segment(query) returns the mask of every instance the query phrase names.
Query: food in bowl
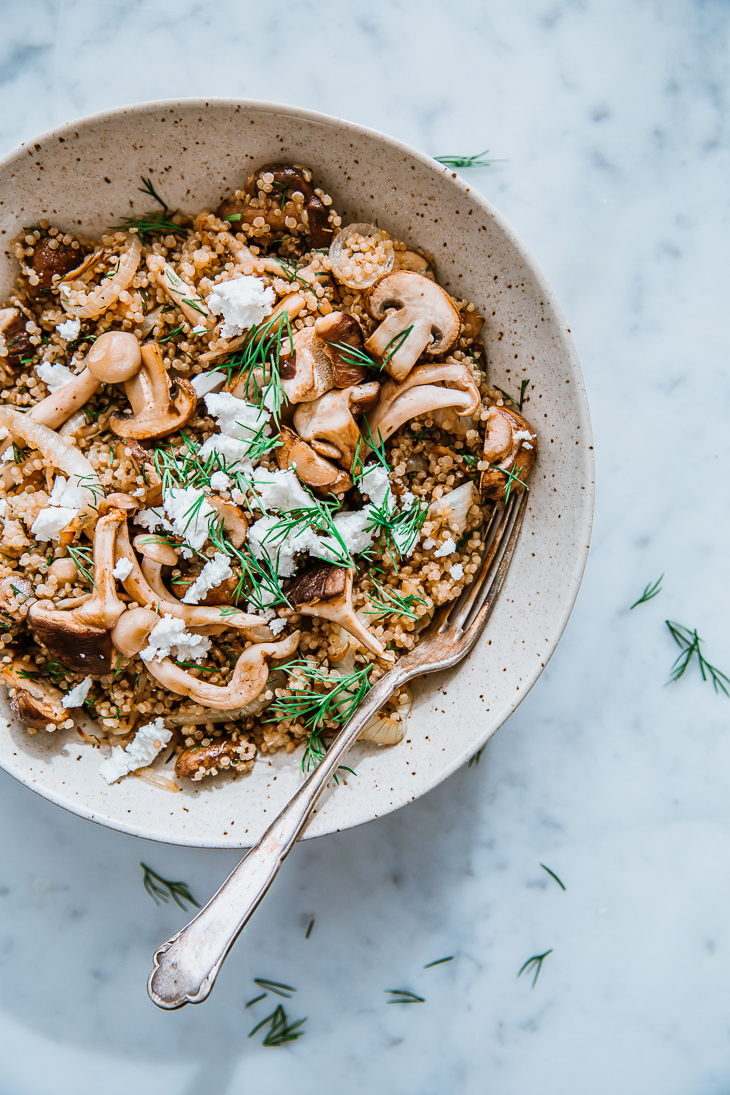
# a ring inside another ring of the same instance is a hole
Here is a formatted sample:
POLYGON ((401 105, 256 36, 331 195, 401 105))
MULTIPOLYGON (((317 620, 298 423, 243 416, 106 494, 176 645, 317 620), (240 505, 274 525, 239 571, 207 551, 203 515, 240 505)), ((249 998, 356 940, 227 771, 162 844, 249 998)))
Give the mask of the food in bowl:
MULTIPOLYGON (((344 225, 307 167, 267 163, 216 208, 192 218, 170 210, 147 179, 144 188, 159 211, 118 224, 95 241, 44 222, 28 227, 15 246, 21 272, 0 316, 2 335, 0 611, 4 627, 0 668, 16 718, 31 731, 72 730, 79 710, 91 715, 96 729, 77 728, 93 744, 113 749, 99 773, 110 784, 133 771, 172 791, 167 763, 181 781, 250 770, 257 755, 304 745, 304 767, 322 755, 323 739, 341 724, 365 690, 414 644, 436 607, 458 596, 479 566, 486 516, 512 492, 526 489, 537 440, 516 401, 488 385, 480 319, 472 303, 453 299, 438 283, 432 257, 368 224, 344 225)), ((400 741, 411 700, 403 688, 363 735, 382 745, 400 741)))

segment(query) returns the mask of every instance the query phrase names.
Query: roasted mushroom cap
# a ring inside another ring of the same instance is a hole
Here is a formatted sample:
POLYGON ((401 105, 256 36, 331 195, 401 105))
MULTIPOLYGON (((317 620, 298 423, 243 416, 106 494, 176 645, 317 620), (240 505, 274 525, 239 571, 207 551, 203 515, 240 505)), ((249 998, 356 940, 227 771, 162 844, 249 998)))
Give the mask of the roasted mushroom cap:
POLYGON ((279 373, 284 393, 291 404, 298 404, 315 400, 330 390, 334 386, 333 371, 333 362, 325 344, 316 335, 313 327, 306 327, 294 333, 290 352, 281 358, 279 373))
POLYGON ((47 682, 37 678, 37 665, 28 661, 19 661, 0 667, 0 676, 11 692, 10 709, 15 718, 33 730, 54 731, 60 727, 73 725, 73 721, 68 710, 62 706, 63 693, 47 682))
POLYGON ((249 768, 256 754, 255 746, 246 739, 237 741, 221 737, 212 740, 209 745, 196 745, 186 750, 178 756, 175 765, 175 774, 178 778, 201 779, 206 773, 214 774, 221 769, 236 770, 239 766, 249 768))
POLYGON ((483 458, 491 466, 481 473, 480 488, 483 497, 496 499, 504 498, 509 483, 511 491, 522 491, 536 458, 536 434, 524 417, 507 407, 491 406, 488 413, 483 458))
POLYGON ((355 317, 342 311, 334 311, 317 319, 313 328, 315 336, 326 344, 328 354, 332 362, 332 379, 334 387, 343 388, 362 382, 367 374, 367 366, 358 364, 355 355, 347 352, 347 346, 356 351, 364 352, 364 337, 360 325, 355 317))
POLYGON ((194 414, 197 403, 197 396, 191 384, 183 379, 170 380, 160 348, 154 343, 148 343, 141 349, 142 365, 137 374, 125 382, 125 388, 133 413, 111 415, 109 422, 111 428, 118 436, 137 439, 165 437, 180 430, 194 414))
POLYGON ((431 356, 446 353, 457 339, 460 328, 460 316, 448 294, 436 283, 411 270, 390 271, 378 279, 366 294, 366 307, 372 318, 382 321, 365 344, 365 349, 386 362, 385 369, 397 380, 404 379, 424 351, 431 356))
POLYGON ((303 216, 306 220, 311 246, 315 248, 329 247, 334 231, 329 225, 329 211, 306 178, 301 168, 284 164, 272 163, 263 165, 246 181, 245 192, 248 197, 262 197, 266 200, 264 206, 253 206, 235 198, 224 199, 216 211, 216 215, 222 219, 227 219, 233 216, 249 225, 262 216, 273 232, 280 235, 291 235, 291 229, 285 222, 289 214, 283 206, 282 193, 285 198, 298 191, 304 198, 303 216), (273 175, 273 189, 268 202, 263 175, 273 175))
POLYGON ((312 565, 297 578, 286 592, 287 599, 296 610, 305 615, 327 619, 338 623, 363 646, 384 660, 392 660, 392 656, 385 649, 380 640, 365 627, 355 614, 352 603, 352 591, 353 571, 323 563, 312 565))
POLYGON ((401 384, 390 379, 383 385, 377 405, 368 416, 369 436, 379 440, 385 440, 404 423, 420 415, 441 408, 451 407, 460 415, 469 416, 480 407, 480 394, 469 368, 465 363, 453 362, 440 364, 419 366, 413 369, 401 384))
POLYGON ((317 491, 327 494, 343 494, 352 487, 352 479, 344 470, 317 453, 309 444, 286 426, 281 426, 280 431, 280 446, 276 448, 275 455, 279 466, 283 471, 293 467, 297 475, 303 482, 317 491))
POLYGON ((57 274, 60 278, 79 265, 79 260, 82 254, 80 250, 62 242, 58 237, 48 236, 37 243, 29 260, 29 266, 38 276, 38 286, 29 286, 29 295, 38 295, 41 290, 46 290, 52 287, 53 279, 57 274))
POLYGON ((112 664, 112 644, 109 631, 81 623, 68 611, 49 609, 46 602, 36 602, 29 609, 27 619, 38 640, 54 658, 69 668, 86 675, 99 676, 110 671, 112 664))
POLYGON ((17 368, 22 364, 23 360, 33 356, 35 349, 26 330, 27 318, 18 308, 13 307, 0 310, 0 332, 4 338, 7 351, 6 355, 0 359, 0 363, 11 369, 17 368))
POLYGON ((300 404, 294 415, 294 425, 301 438, 309 442, 312 448, 322 456, 336 460, 345 468, 351 469, 357 453, 362 446, 362 439, 354 415, 371 408, 377 400, 380 388, 378 382, 374 381, 365 384, 344 389, 334 389, 312 402, 300 404))

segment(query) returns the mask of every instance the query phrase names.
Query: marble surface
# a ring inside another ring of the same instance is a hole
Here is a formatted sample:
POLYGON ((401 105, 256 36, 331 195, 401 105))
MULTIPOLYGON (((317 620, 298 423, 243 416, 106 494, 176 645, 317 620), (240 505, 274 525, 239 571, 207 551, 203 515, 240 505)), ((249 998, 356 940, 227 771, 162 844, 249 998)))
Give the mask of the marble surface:
POLYGON ((730 969, 730 725, 730 702, 692 671, 679 683, 664 687, 676 650, 664 624, 665 616, 700 630, 709 659, 730 673, 727 621, 726 410, 730 396, 726 303, 728 276, 728 6, 722 2, 521 0, 508 6, 373 0, 367 7, 305 0, 258 10, 234 2, 29 0, 5 8, 0 46, 0 145, 4 150, 52 125, 100 109, 158 96, 225 95, 271 98, 349 117, 437 154, 491 151, 507 161, 469 175, 530 245, 555 288, 573 327, 593 407, 599 490, 593 547, 582 592, 562 643, 542 679, 480 758, 416 804, 366 827, 297 848, 203 1007, 163 1014, 148 1003, 144 989, 152 949, 186 920, 174 905, 157 908, 142 888, 140 860, 207 896, 236 861, 235 853, 176 849, 124 837, 70 816, 0 775, 0 1094, 5 1095, 128 1095, 266 1095, 352 1092, 583 1095, 720 1095, 730 1087, 727 986, 730 969), (262 975, 297 986, 288 1014, 307 1018, 305 1037, 291 1047, 270 1049, 246 1037, 270 1001, 244 1009, 262 975), (527 958, 551 949, 535 987, 516 973, 527 958), (663 593, 631 612, 627 606, 664 571, 663 593), (385 989, 416 991, 426 1003, 387 1006, 385 989), (454 961, 425 970, 423 965, 448 954, 454 961), (540 866, 541 862, 561 876, 564 892, 540 866))

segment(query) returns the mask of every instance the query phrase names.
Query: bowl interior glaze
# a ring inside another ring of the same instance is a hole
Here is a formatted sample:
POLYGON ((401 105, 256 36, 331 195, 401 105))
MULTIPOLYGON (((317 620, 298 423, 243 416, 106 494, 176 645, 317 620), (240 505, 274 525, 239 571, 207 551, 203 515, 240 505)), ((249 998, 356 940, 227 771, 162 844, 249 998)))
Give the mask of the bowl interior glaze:
MULTIPOLYGON (((483 331, 491 382, 515 393, 524 377, 531 381, 525 412, 539 435, 538 461, 532 475, 528 511, 515 558, 485 636, 460 668, 415 682, 415 701, 404 742, 391 748, 359 743, 348 762, 358 773, 327 792, 306 831, 305 838, 341 830, 381 816, 421 796, 458 768, 501 726, 536 681, 559 640, 575 600, 585 564, 593 509, 593 460, 589 413, 581 371, 567 325, 552 291, 530 253, 496 211, 458 175, 397 141, 342 120, 272 104, 220 99, 145 103, 83 119, 26 142, 0 162, 0 276, 5 297, 17 266, 10 243, 22 228, 44 217, 62 227, 96 234, 128 213, 146 211, 149 202, 137 190, 141 176, 149 176, 170 205, 193 213, 216 204, 262 162, 285 161, 307 164, 346 222, 373 222, 435 256, 439 281, 454 295, 471 299, 486 319, 483 331)), ((204 847, 249 847, 303 778, 297 755, 260 756, 251 775, 185 785, 178 795, 163 792, 132 776, 108 788, 98 775, 101 753, 82 742, 74 731, 31 735, 8 719, 7 703, 3 698, 0 765, 28 787, 73 812, 122 831, 165 842, 204 847)))

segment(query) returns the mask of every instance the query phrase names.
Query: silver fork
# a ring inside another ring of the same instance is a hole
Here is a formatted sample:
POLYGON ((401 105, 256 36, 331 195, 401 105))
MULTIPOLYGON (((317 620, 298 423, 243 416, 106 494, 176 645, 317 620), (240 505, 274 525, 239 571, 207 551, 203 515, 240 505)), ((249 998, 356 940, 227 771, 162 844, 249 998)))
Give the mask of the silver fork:
POLYGON ((324 757, 262 836, 195 918, 155 952, 147 988, 151 1000, 162 1009, 175 1009, 187 1003, 200 1003, 207 998, 228 952, 261 901, 327 785, 366 724, 398 687, 415 677, 455 666, 473 648, 488 620, 510 564, 525 513, 527 491, 518 494, 513 492, 503 507, 496 507, 487 528, 485 554, 473 582, 456 601, 444 606, 423 633, 418 644, 372 687, 330 746, 324 757))

